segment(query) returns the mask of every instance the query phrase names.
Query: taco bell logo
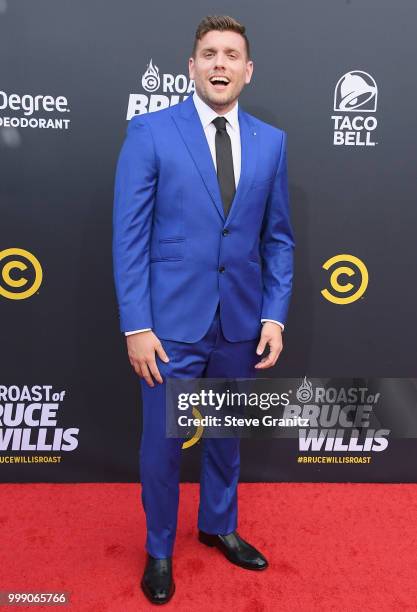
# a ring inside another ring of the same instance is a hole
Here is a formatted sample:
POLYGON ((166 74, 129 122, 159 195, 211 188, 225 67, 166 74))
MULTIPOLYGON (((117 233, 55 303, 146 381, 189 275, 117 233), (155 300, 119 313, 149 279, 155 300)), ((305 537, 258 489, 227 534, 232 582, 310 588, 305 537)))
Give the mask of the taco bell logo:
POLYGON ((157 111, 174 105, 186 99, 194 90, 194 81, 183 74, 160 73, 159 66, 151 58, 144 71, 141 76, 140 83, 142 92, 138 93, 130 93, 129 98, 126 120, 130 120, 134 115, 157 111))
POLYGON ((351 71, 342 76, 336 85, 334 99, 334 110, 339 111, 352 112, 356 110, 370 112, 376 112, 377 96, 378 92, 376 83, 372 76, 365 72, 361 71, 351 71))
POLYGON ((338 81, 335 88, 333 110, 340 113, 350 113, 348 114, 338 114, 331 117, 334 123, 334 133, 333 144, 349 146, 373 146, 377 144, 373 139, 373 133, 377 126, 377 118, 367 113, 375 113, 377 109, 378 89, 375 80, 369 73, 358 70, 352 70, 343 75, 338 81))

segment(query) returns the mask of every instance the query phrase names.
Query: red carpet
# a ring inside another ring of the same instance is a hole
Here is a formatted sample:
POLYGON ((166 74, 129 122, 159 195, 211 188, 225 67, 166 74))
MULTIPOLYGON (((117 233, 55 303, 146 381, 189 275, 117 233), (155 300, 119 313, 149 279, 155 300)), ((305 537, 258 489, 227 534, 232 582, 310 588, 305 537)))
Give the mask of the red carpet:
MULTIPOLYGON (((232 565, 217 551, 200 544, 196 538, 198 484, 181 484, 181 499, 174 562, 174 575, 177 589, 172 601, 160 608, 187 612, 193 610, 248 612, 276 611, 335 612, 417 610, 417 485, 347 484, 243 484, 239 484, 239 533, 260 549, 269 558, 270 566, 265 572, 251 572, 232 565)), ((157 609, 142 596, 139 583, 145 561, 144 540, 145 526, 138 484, 15 484, 0 486, 1 566, 0 590, 68 591, 72 594, 69 606, 20 606, 8 610, 72 610, 83 612, 125 612, 157 609)))

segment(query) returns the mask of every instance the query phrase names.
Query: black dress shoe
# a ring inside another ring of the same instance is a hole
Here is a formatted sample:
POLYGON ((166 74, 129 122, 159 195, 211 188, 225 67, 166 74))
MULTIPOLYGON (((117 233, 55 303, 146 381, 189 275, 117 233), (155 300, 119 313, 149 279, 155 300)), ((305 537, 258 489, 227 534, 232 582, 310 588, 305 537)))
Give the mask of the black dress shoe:
POLYGON ((142 579, 141 584, 142 589, 147 598, 154 604, 163 604, 169 601, 175 592, 175 585, 172 574, 172 557, 168 557, 163 559, 157 559, 153 557, 148 552, 148 559, 142 579))
POLYGON ((240 537, 236 531, 226 535, 208 534, 199 530, 198 540, 209 546, 215 546, 224 554, 229 561, 244 568, 254 570, 263 570, 268 567, 268 563, 265 557, 251 545, 240 537))

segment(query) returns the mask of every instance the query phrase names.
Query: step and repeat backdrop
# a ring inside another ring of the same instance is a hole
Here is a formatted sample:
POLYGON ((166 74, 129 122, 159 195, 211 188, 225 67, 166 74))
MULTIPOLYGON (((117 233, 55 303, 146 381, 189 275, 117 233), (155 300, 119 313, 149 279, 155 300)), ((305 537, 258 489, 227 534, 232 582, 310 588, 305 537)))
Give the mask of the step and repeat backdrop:
MULTIPOLYGON (((417 80, 415 70, 417 5, 410 1, 310 0, 208 3, 204 1, 153 2, 96 0, 0 0, 0 347, 0 480, 4 482, 138 481, 141 422, 140 384, 129 363, 124 336, 120 332, 113 280, 111 251, 113 187, 116 160, 130 119, 134 114, 152 112, 181 102, 194 91, 187 66, 197 23, 207 14, 230 14, 246 25, 254 60, 254 76, 239 102, 249 112, 287 132, 291 208, 296 240, 295 284, 283 352, 275 368, 262 374, 271 380, 287 380, 286 415, 303 419, 290 434, 243 437, 241 444, 241 481, 417 481, 417 348, 416 229, 417 80)), ((198 481, 201 440, 196 434, 183 449, 182 480, 198 481)))

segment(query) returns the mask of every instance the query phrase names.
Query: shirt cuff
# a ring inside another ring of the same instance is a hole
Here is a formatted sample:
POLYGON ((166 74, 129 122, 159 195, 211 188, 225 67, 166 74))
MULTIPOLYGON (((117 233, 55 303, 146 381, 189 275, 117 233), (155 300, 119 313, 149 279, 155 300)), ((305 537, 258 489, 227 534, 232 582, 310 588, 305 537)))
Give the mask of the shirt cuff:
POLYGON ((278 321, 269 319, 261 319, 261 323, 263 323, 267 321, 276 323, 277 324, 281 327, 282 331, 284 331, 284 324, 278 321))
POLYGON ((146 328, 142 329, 131 331, 124 332, 126 336, 131 335, 137 333, 148 331, 151 331, 151 328, 146 328))

